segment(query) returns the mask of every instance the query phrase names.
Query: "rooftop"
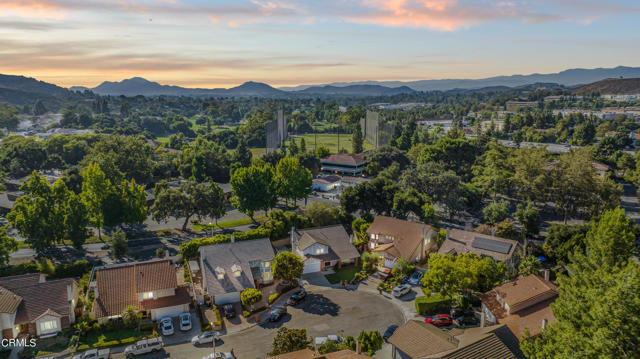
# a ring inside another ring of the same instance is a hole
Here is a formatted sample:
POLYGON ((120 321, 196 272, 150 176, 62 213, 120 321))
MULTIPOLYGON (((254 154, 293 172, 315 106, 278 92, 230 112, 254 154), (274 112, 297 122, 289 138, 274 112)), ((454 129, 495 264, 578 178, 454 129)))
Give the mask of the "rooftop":
POLYGON ((377 216, 367 230, 368 235, 375 234, 394 237, 393 245, 384 249, 396 254, 397 257, 401 257, 410 258, 421 242, 423 235, 427 235, 431 231, 438 231, 433 227, 422 223, 409 221, 383 216, 377 216))
POLYGON ((456 229, 452 229, 448 231, 448 237, 443 243, 438 251, 439 254, 455 254, 474 253, 481 256, 488 256, 498 261, 506 261, 512 257, 518 247, 518 242, 516 241, 479 233, 456 229))

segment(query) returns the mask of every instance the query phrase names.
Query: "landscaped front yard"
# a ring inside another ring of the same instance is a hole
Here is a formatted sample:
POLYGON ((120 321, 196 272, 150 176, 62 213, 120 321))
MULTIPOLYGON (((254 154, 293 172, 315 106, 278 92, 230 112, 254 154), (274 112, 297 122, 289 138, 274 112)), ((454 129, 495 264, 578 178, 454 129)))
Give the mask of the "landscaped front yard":
POLYGON ((351 265, 337 269, 335 269, 335 273, 326 275, 327 280, 332 284, 336 284, 346 280, 349 284, 354 277, 361 269, 361 265, 351 265))
POLYGON ((91 332, 81 339, 77 350, 85 350, 91 348, 103 348, 134 343, 146 337, 150 337, 153 333, 152 331, 138 331, 134 329, 124 328, 116 330, 99 332, 91 332))

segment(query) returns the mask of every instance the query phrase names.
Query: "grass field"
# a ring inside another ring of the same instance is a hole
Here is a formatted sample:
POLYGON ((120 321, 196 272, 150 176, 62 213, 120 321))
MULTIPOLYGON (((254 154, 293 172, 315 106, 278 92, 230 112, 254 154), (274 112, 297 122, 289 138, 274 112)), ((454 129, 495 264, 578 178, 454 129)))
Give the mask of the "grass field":
MULTIPOLYGON (((299 147, 302 138, 305 139, 307 151, 314 151, 316 147, 316 140, 317 142, 317 146, 324 146, 328 148, 332 154, 338 152, 338 134, 305 134, 294 136, 299 147)), ((348 134, 340 134, 340 148, 346 150, 349 154, 352 150, 352 135, 348 134)), ((265 154, 265 148, 250 148, 253 156, 258 158, 265 154)), ((375 149, 375 146, 365 140, 364 145, 364 151, 375 149)), ((289 139, 286 144, 289 145, 290 141, 289 139)))

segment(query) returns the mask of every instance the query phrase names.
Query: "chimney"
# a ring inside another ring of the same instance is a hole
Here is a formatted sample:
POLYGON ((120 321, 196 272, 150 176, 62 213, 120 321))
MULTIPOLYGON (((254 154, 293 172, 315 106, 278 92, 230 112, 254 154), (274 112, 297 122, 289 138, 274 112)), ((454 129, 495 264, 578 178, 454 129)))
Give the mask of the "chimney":
POLYGON ((98 289, 97 284, 96 284, 93 289, 94 289, 94 298, 97 299, 99 298, 99 293, 98 289))
POLYGON ((235 237, 233 233, 231 235, 231 243, 234 243, 235 241, 235 237))
POLYGON ((495 227, 492 227, 491 232, 491 237, 494 237, 495 235, 495 227))
POLYGON ((361 343, 358 339, 356 342, 356 354, 360 354, 361 352, 361 343))
POLYGON ((353 246, 354 242, 354 236, 352 233, 349 237, 350 244, 352 244, 353 246))
POLYGON ((73 288, 71 284, 68 284, 67 287, 67 294, 68 302, 70 302, 74 299, 73 296, 73 288))
POLYGON ((424 225, 422 228, 422 240, 424 241, 426 238, 426 228, 424 225))
POLYGON ((290 239, 292 250, 294 249, 294 245, 296 241, 295 234, 296 230, 294 225, 293 227, 292 225, 290 235, 290 239))
POLYGON ((543 273, 544 273, 543 276, 544 274, 544 279, 545 281, 549 281, 550 279, 550 271, 549 269, 545 269, 543 273))
POLYGON ((485 324, 486 318, 485 318, 486 316, 484 312, 483 312, 481 316, 480 328, 481 327, 485 327, 486 323, 485 324))
POLYGON ((548 321, 545 317, 543 320, 542 318, 541 329, 543 330, 545 329, 547 324, 548 324, 548 321))

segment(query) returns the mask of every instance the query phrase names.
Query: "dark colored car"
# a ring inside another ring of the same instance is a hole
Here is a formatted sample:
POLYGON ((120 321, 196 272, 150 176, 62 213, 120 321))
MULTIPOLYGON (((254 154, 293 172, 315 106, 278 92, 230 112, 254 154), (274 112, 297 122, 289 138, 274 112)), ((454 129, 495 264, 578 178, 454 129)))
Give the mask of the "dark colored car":
POLYGON ((471 326, 476 325, 480 322, 479 321, 474 315, 464 315, 466 316, 462 316, 455 319, 456 323, 460 326, 471 326))
POLYGON ((439 314, 429 317, 425 318, 425 323, 429 323, 434 325, 437 326, 445 326, 450 325, 453 323, 450 315, 446 314, 439 314))
POLYGON ((269 314, 269 321, 272 322, 276 322, 280 320, 287 312, 286 306, 279 306, 272 309, 269 314))
POLYGON ((225 317, 228 318, 234 318, 236 315, 236 313, 233 305, 232 304, 228 304, 224 306, 225 317))
POLYGON ((290 305, 295 305, 302 301, 306 296, 306 292, 303 288, 292 295, 291 296, 287 301, 287 304, 290 305))
POLYGON ((382 336, 385 341, 386 341, 391 337, 398 327, 398 325, 390 325, 386 330, 382 336))

